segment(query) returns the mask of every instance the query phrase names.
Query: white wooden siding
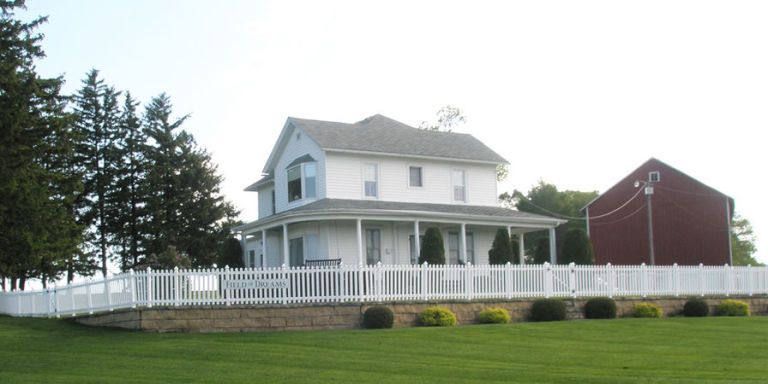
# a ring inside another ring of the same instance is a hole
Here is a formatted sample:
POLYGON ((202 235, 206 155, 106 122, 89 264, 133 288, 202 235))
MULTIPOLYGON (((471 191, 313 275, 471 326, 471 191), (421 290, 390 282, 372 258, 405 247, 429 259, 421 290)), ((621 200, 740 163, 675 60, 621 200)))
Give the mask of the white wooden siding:
POLYGON ((326 154, 325 163, 327 185, 325 197, 341 199, 363 199, 364 195, 362 174, 363 164, 370 163, 378 164, 379 176, 379 199, 386 201, 425 203, 460 204, 497 206, 496 175, 495 166, 482 164, 403 158, 393 157, 344 154, 331 152, 326 154), (467 203, 457 203, 452 200, 451 169, 465 169, 467 203), (409 170, 410 166, 422 166, 423 187, 409 187, 409 170))
MULTIPOLYGON (((326 196, 325 182, 326 178, 325 161, 325 156, 324 152, 306 133, 299 129, 292 129, 288 141, 283 151, 280 155, 276 163, 275 168, 274 184, 276 200, 276 213, 300 206, 323 198, 326 196), (287 173, 286 166, 299 157, 306 154, 312 156, 317 162, 317 198, 297 200, 289 203, 287 193, 287 173), (301 135, 297 139, 297 133, 301 135)), ((259 202, 261 205, 261 198, 259 202)))
POLYGON ((259 189, 258 194, 258 210, 259 218, 267 217, 273 214, 272 209, 272 192, 274 188, 273 184, 259 189))

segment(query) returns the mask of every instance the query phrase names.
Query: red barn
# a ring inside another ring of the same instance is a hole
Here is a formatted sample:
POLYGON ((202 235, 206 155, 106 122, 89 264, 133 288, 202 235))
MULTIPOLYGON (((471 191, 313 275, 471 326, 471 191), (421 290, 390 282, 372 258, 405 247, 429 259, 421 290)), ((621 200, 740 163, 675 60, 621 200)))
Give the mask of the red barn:
POLYGON ((669 265, 676 263, 682 265, 716 265, 731 264, 730 222, 734 206, 733 199, 655 158, 651 158, 615 185, 586 205, 581 211, 587 216, 587 230, 593 245, 596 264, 608 263, 630 265, 646 264, 669 265))

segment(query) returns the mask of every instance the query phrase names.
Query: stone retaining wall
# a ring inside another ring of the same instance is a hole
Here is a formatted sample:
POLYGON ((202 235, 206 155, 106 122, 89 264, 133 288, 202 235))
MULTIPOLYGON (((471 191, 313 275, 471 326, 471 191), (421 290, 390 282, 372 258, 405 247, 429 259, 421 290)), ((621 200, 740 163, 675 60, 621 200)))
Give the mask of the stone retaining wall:
MULTIPOLYGON (((357 328, 361 327, 362 313, 373 304, 350 303, 346 304, 250 306, 212 307, 157 307, 101 313, 73 318, 77 322, 86 325, 112 327, 157 332, 241 332, 357 328)), ((501 307, 508 310, 513 321, 526 321, 532 304, 534 300, 488 300, 467 302, 387 303, 377 304, 389 306, 395 314, 395 327, 417 326, 417 315, 428 307, 438 305, 447 307, 455 313, 459 324, 471 324, 476 322, 477 314, 487 307, 501 307)), ((618 317, 630 315, 637 302, 653 302, 661 306, 666 316, 680 315, 687 298, 616 298, 618 317)), ((768 297, 734 297, 749 303, 753 314, 760 315, 768 314, 768 297)), ((568 319, 583 319, 583 308, 587 299, 566 299, 568 319)), ((707 298, 711 310, 724 298, 707 298)))

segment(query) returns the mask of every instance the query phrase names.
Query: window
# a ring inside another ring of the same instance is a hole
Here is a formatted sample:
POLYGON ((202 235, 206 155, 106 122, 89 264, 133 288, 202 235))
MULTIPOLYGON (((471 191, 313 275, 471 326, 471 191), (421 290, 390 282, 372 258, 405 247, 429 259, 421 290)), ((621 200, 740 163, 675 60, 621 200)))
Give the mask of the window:
POLYGON ((376 228, 368 228, 365 235, 366 237, 366 258, 367 264, 372 265, 377 263, 381 261, 380 231, 380 229, 376 228))
POLYGON ((466 195, 465 174, 464 170, 452 170, 452 184, 453 200, 456 201, 466 202, 466 195))
POLYGON ((651 171, 653 172, 649 172, 649 182, 659 182, 660 180, 660 172, 658 171, 651 171))
POLYGON ((288 185, 288 201, 291 202, 305 198, 313 198, 317 197, 317 164, 314 162, 306 162, 295 166, 288 169, 287 173, 288 185))
POLYGON ((302 166, 298 165, 294 167, 287 170, 287 174, 288 184, 288 201, 291 202, 302 198, 301 177, 301 167, 302 166))
POLYGON ((289 266, 292 267, 300 266, 304 264, 304 257, 303 240, 302 236, 297 238, 291 239, 289 241, 289 266))
MULTIPOLYGON (((459 236, 460 232, 448 232, 448 264, 458 264, 461 259, 461 241, 459 236)), ((466 232, 466 261, 475 264, 474 238, 472 233, 466 232)))
MULTIPOLYGON (((409 238, 409 244, 411 264, 418 264, 419 256, 416 251, 415 239, 414 235, 410 235, 409 238)), ((420 244, 423 244, 423 240, 424 236, 420 234, 419 238, 420 240, 420 244)))
POLYGON ((365 164, 363 170, 364 192, 364 197, 378 198, 378 168, 377 164, 365 164))
POLYGON ((423 187, 422 172, 422 167, 415 166, 411 166, 409 169, 409 187, 423 187))
POLYGON ((317 168, 316 163, 304 163, 304 172, 305 190, 306 188, 305 197, 308 198, 316 198, 316 182, 317 168))
POLYGON ((271 191, 271 204, 272 214, 275 214, 276 212, 276 203, 275 199, 276 199, 275 195, 275 191, 273 188, 271 191))

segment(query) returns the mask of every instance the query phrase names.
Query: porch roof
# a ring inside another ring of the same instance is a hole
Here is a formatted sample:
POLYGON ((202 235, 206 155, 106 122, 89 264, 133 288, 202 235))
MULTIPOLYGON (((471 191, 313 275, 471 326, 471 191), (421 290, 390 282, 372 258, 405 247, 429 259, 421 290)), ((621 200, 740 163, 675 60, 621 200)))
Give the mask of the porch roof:
POLYGON ((358 217, 371 220, 384 220, 393 219, 402 220, 443 221, 448 220, 458 222, 494 224, 499 225, 517 225, 541 229, 555 227, 566 222, 566 220, 499 207, 470 205, 397 202, 372 200, 330 199, 326 198, 233 228, 237 232, 262 229, 268 226, 274 226, 290 222, 329 219, 343 219, 347 215, 351 218, 358 217))

